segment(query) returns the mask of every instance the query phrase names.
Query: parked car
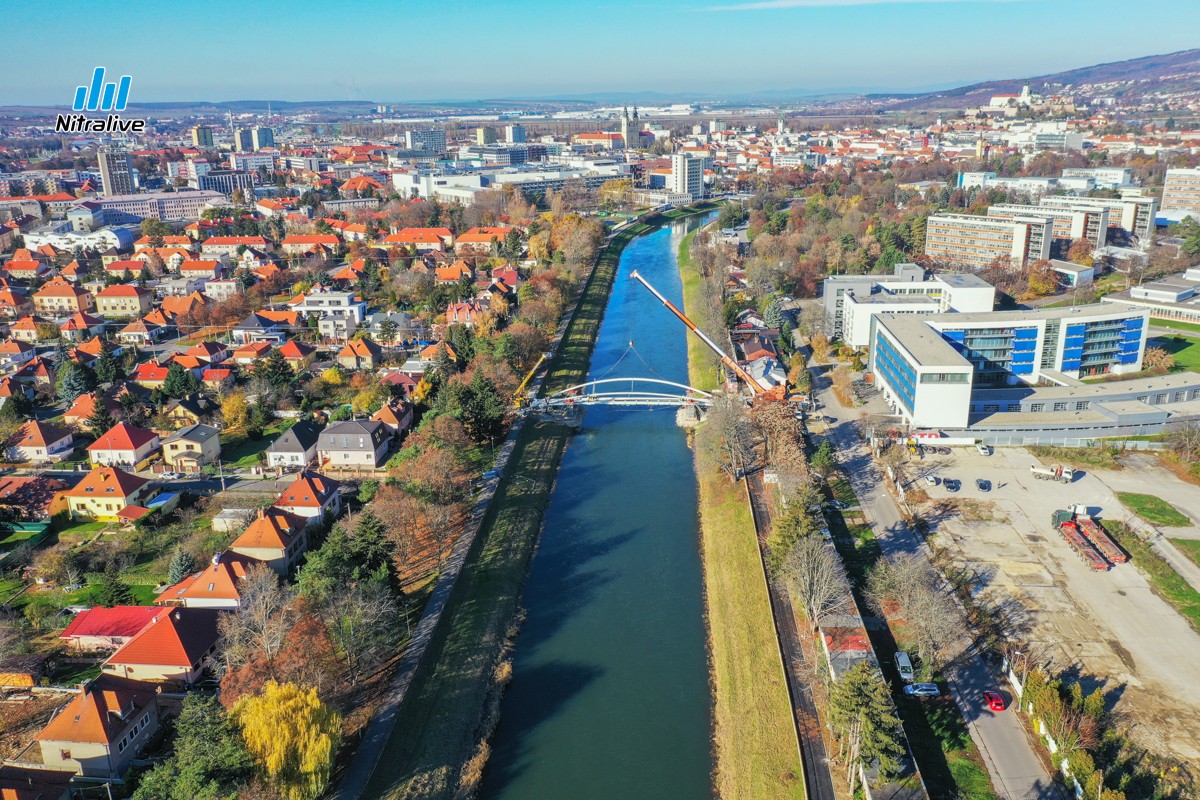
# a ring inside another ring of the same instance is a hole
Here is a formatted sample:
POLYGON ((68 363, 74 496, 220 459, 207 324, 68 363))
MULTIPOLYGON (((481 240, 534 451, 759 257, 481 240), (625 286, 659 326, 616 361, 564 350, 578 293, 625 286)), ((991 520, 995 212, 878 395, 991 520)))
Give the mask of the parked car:
POLYGON ((1005 710, 1005 700, 999 693, 992 691, 984 691, 984 698, 989 709, 993 711, 1001 711, 1005 710))
POLYGON ((827 501, 826 505, 840 510, 844 510, 850 508, 849 504, 834 498, 827 501))
POLYGON ((948 492, 958 492, 961 487, 961 482, 956 479, 945 479, 942 484, 948 492))
POLYGON ((990 446, 980 443, 976 445, 978 453, 983 456, 988 456, 992 455, 992 449, 990 446))
POLYGON ((924 483, 929 486, 937 486, 941 483, 940 479, 935 476, 931 475, 927 475, 924 479, 924 483))
POLYGON ((170 472, 164 472, 159 475, 159 478, 163 480, 177 480, 183 477, 180 473, 170 472))
POLYGON ((981 492, 986 492, 990 491, 992 487, 990 481, 983 479, 976 479, 975 484, 976 482, 977 489, 981 492))
POLYGON ((915 683, 904 687, 905 694, 911 697, 932 697, 940 695, 940 688, 935 683, 915 683))

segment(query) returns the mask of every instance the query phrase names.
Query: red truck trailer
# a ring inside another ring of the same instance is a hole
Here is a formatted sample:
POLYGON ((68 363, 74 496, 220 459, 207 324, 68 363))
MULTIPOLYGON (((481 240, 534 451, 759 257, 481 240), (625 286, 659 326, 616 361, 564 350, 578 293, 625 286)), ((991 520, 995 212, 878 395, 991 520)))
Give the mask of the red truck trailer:
POLYGON ((1075 520, 1082 532, 1104 557, 1115 565, 1128 562, 1129 556, 1105 530, 1098 520, 1075 508, 1075 520))
POLYGON ((1054 513, 1053 522, 1063 536, 1093 571, 1107 571, 1111 566, 1110 562, 1097 549, 1085 535, 1071 513, 1067 511, 1060 511, 1054 513))

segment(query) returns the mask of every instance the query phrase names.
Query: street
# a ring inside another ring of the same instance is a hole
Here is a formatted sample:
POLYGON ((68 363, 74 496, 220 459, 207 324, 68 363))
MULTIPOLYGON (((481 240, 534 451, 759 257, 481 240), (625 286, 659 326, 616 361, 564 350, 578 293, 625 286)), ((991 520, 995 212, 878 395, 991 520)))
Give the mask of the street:
MULTIPOLYGON (((1010 704, 1013 698, 1005 683, 992 673, 981 655, 968 645, 945 673, 947 683, 980 751, 997 793, 1010 800, 1061 800, 1060 790, 1043 767, 1029 740, 1024 724, 1012 708, 999 713, 988 710, 983 699, 983 691, 999 691, 1010 704)), ((827 427, 827 434, 835 448, 842 470, 849 480, 885 557, 892 558, 907 554, 929 555, 924 542, 905 522, 865 444, 857 435, 854 419, 845 419, 846 415, 858 416, 858 412, 844 410, 832 392, 830 381, 814 369, 814 386, 826 414, 838 414, 838 420, 827 427)))

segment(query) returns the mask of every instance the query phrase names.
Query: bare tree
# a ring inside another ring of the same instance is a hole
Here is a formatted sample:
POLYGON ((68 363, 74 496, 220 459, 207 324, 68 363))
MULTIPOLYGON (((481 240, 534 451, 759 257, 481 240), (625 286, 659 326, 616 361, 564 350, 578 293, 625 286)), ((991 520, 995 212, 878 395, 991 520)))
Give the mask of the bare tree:
POLYGON ((1200 452, 1200 424, 1195 421, 1186 421, 1172 428, 1167 435, 1167 441, 1172 450, 1183 460, 1189 462, 1194 461, 1200 452))
POLYGON ((323 612, 328 622, 331 637, 346 664, 351 680, 357 683, 364 671, 378 662, 395 638, 396 624, 400 617, 401 611, 394 598, 385 586, 373 583, 353 586, 333 596, 323 612))
POLYGON ((0 612, 0 663, 12 656, 17 655, 24 651, 26 640, 25 632, 17 619, 3 612, 0 612))
POLYGON ((281 586, 277 575, 266 564, 255 564, 248 569, 246 575, 238 584, 240 607, 235 614, 223 615, 218 627, 224 642, 224 658, 227 669, 237 667, 259 657, 272 661, 286 643, 286 638, 293 622, 290 607, 292 591, 281 586))
POLYGON ((706 422, 697 433, 697 444, 701 452, 705 454, 734 480, 739 478, 751 456, 751 426, 741 402, 735 397, 719 396, 709 410, 706 422))
POLYGON ((920 658, 935 669, 941 666, 950 650, 966 632, 966 624, 961 611, 941 579, 924 558, 914 555, 905 555, 889 560, 880 560, 872 569, 867 578, 867 598, 873 610, 882 615, 890 608, 904 618, 915 637, 920 658))
POLYGON ((849 591, 849 585, 842 562, 831 546, 818 536, 811 535, 800 538, 787 554, 782 567, 782 575, 794 597, 802 603, 810 624, 816 627, 824 615, 834 612, 845 607, 849 591))

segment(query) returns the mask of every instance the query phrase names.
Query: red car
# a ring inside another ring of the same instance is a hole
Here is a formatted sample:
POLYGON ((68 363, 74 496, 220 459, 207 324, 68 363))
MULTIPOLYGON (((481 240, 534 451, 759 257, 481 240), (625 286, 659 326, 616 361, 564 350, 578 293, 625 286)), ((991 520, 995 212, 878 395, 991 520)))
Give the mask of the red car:
POLYGON ((984 697, 989 709, 993 711, 1001 711, 1005 710, 1005 699, 999 694, 992 691, 984 691, 984 697))

